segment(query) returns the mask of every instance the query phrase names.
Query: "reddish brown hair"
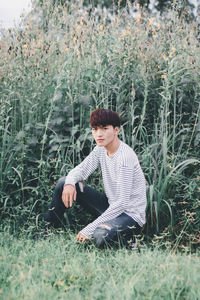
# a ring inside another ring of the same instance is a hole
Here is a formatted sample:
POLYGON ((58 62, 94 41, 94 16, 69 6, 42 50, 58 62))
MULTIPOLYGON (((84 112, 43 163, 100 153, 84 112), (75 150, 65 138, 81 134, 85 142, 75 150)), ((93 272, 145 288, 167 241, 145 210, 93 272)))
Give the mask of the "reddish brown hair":
POLYGON ((102 126, 111 125, 114 127, 120 127, 120 118, 117 112, 107 109, 95 109, 97 110, 93 111, 90 117, 90 123, 92 127, 98 126, 102 126))

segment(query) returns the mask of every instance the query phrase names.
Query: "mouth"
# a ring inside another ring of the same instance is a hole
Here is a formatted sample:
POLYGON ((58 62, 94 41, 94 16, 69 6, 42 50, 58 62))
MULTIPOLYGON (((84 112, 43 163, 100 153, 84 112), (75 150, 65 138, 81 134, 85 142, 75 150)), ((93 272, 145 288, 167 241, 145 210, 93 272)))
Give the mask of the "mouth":
POLYGON ((103 142, 105 140, 101 139, 97 139, 97 142, 103 142))

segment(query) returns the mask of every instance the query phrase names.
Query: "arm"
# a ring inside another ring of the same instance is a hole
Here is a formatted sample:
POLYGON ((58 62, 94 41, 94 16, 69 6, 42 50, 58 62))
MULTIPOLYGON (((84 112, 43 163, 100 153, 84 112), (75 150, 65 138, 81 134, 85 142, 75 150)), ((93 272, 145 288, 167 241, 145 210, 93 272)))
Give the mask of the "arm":
POLYGON ((98 147, 95 147, 91 153, 83 160, 84 161, 70 171, 66 177, 65 181, 65 185, 69 184, 75 187, 75 185, 77 182, 86 180, 97 168, 99 165, 99 151, 98 147))
POLYGON ((62 200, 66 208, 71 207, 74 200, 75 202, 76 200, 76 190, 75 185, 77 182, 85 180, 94 170, 98 167, 99 163, 98 149, 96 146, 93 151, 84 159, 84 161, 72 170, 69 173, 65 180, 65 185, 62 194, 62 200))

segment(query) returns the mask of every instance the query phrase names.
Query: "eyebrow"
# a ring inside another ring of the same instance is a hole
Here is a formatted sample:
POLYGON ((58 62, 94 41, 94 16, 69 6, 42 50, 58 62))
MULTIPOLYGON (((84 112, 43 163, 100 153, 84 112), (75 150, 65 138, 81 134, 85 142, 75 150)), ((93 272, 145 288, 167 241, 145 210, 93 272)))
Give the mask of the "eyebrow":
POLYGON ((97 129, 98 127, 103 128, 108 126, 110 125, 99 125, 95 126, 92 126, 92 129, 97 129))

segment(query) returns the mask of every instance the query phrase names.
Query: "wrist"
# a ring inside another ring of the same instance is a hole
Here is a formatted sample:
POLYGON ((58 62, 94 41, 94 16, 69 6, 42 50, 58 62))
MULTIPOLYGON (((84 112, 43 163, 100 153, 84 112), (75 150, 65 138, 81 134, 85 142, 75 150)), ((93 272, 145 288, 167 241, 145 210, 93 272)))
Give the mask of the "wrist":
POLYGON ((64 184, 64 187, 62 188, 65 188, 69 186, 73 186, 71 187, 75 188, 74 185, 70 184, 64 184))

